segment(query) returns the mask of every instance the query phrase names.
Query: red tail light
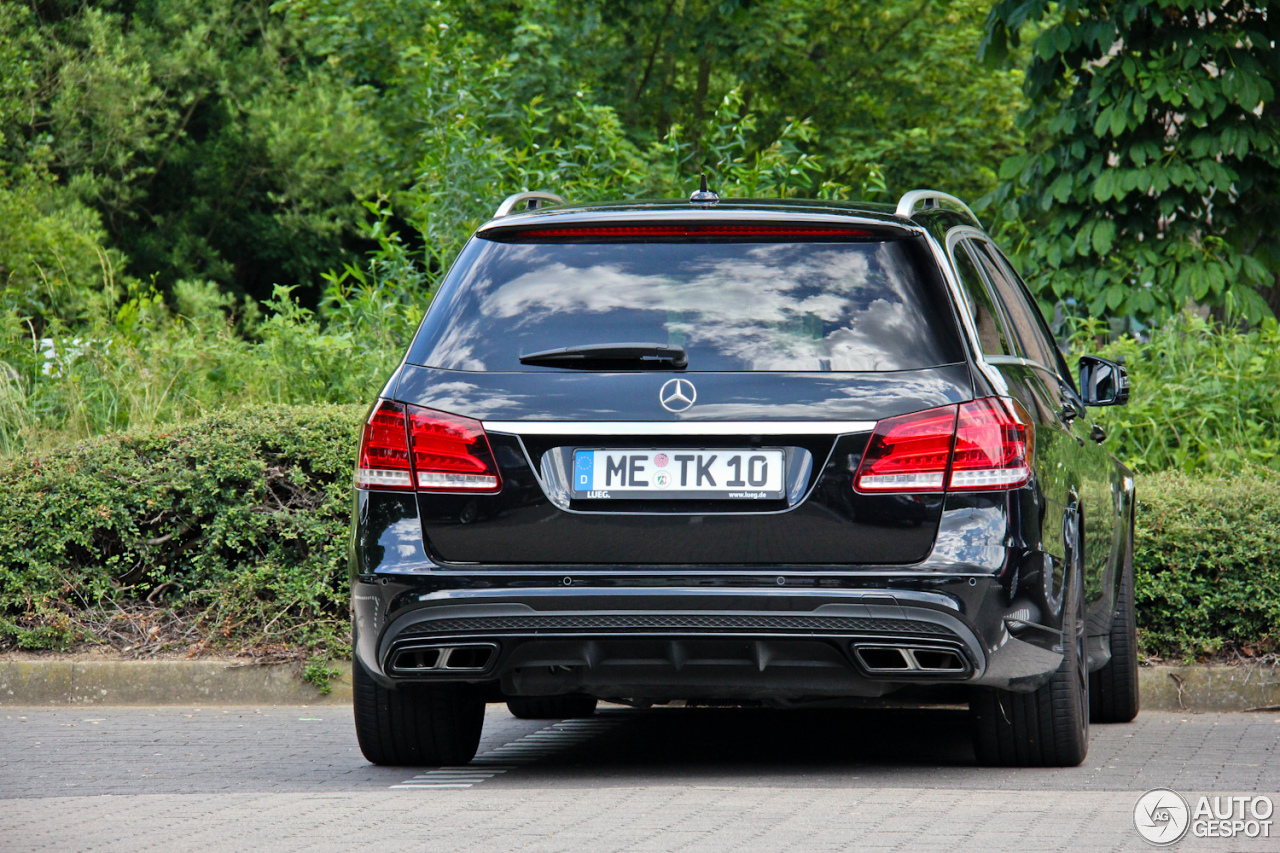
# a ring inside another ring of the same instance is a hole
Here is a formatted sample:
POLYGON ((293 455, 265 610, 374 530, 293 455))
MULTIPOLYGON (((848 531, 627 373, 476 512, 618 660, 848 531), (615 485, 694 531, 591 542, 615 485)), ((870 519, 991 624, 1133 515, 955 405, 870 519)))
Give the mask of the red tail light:
POLYGON ((413 488, 404 406, 390 401, 382 401, 373 411, 364 425, 355 478, 356 488, 366 488, 406 490, 413 488))
POLYGON ((1001 398, 987 398, 960 405, 949 487, 952 491, 966 491, 1011 488, 1027 482, 1030 477, 1030 460, 1034 433, 1029 416, 1014 401, 1001 398))
POLYGON ((406 490, 435 491, 497 491, 502 484, 487 437, 479 421, 409 405, 384 400, 374 410, 364 427, 355 479, 357 488, 406 490))
POLYGON ((496 491, 500 485, 500 479, 490 446, 482 425, 479 421, 408 405, 410 448, 417 485, 420 490, 496 491))
POLYGON ((877 426, 855 477, 855 489, 863 493, 969 491, 1013 488, 1029 481, 1034 435, 1030 418, 1017 402, 1000 398, 987 398, 883 420, 877 426))
POLYGON ((954 405, 884 420, 879 423, 864 455, 855 483, 859 491, 875 492, 888 491, 903 492, 942 491, 954 437, 957 407, 954 405))

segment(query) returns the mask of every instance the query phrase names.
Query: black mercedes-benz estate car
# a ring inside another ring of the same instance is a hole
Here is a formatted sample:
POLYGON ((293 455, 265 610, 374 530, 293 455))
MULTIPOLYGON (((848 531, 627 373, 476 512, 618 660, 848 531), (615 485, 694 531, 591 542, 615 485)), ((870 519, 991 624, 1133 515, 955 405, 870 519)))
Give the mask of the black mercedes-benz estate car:
POLYGON ((351 554, 356 727, 363 754, 380 765, 465 764, 476 752, 487 702, 506 702, 517 716, 558 718, 592 714, 599 699, 637 704, 735 702, 783 707, 890 696, 910 702, 968 702, 977 760, 998 765, 1077 765, 1087 752, 1089 723, 1129 721, 1138 711, 1133 589, 1134 475, 1107 453, 1085 407, 1125 403, 1129 386, 1122 366, 1087 356, 1071 371, 1017 272, 962 202, 943 193, 913 190, 895 206, 783 200, 721 201, 707 191, 684 200, 571 206, 546 193, 509 197, 459 254, 402 362, 371 407, 359 449, 351 554))

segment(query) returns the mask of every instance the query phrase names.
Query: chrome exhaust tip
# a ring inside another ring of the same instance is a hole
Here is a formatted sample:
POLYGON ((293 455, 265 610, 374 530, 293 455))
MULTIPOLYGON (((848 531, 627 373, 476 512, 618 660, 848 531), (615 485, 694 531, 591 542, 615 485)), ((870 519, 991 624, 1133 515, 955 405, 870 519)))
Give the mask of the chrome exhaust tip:
POLYGON ((401 647, 392 654, 389 669, 392 674, 417 674, 455 672, 460 673, 476 673, 485 671, 496 657, 497 645, 492 643, 469 643, 453 645, 437 645, 401 647))
POLYGON ((910 673, 959 675, 969 672, 969 666, 963 657, 954 649, 938 646, 871 644, 856 643, 852 649, 862 667, 869 673, 878 674, 910 673))

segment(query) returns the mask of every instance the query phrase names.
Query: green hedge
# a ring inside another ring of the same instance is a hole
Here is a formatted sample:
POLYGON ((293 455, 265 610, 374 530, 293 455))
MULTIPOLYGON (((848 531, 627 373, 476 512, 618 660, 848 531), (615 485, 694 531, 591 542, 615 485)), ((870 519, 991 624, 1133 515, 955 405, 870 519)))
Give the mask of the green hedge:
MULTIPOLYGON (((8 460, 0 472, 0 648, 66 648, 81 642, 104 643, 131 654, 212 650, 296 658, 344 654, 348 643, 345 556, 352 465, 362 408, 351 406, 257 407, 212 415, 192 424, 88 440, 28 459, 8 460)), ((1260 472, 1223 478, 1164 473, 1140 477, 1136 558, 1139 619, 1145 652, 1181 658, 1251 647, 1272 650, 1280 633, 1280 475, 1260 472)))
POLYGON ((1135 561, 1136 596, 1144 651, 1172 657, 1196 658, 1224 650, 1276 651, 1280 640, 1280 476, 1263 468, 1230 476, 1192 476, 1170 471, 1138 478, 1138 505, 1135 561))
POLYGON ((212 649, 289 657, 346 651, 348 632, 345 558, 353 460, 363 409, 355 406, 257 407, 213 414, 191 424, 91 439, 29 458, 6 460, 0 474, 0 648, 64 648, 78 641, 104 642, 135 654, 212 649))

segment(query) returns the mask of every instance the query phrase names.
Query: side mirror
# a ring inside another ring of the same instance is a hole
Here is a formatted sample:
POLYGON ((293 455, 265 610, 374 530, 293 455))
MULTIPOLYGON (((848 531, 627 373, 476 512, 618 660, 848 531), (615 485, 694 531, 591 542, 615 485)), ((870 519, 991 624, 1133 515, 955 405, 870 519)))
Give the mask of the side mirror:
POLYGON ((1087 406, 1102 406, 1123 405, 1127 403, 1129 398, 1129 382, 1126 369, 1120 364, 1092 356, 1082 356, 1079 361, 1079 380, 1082 397, 1087 406))

